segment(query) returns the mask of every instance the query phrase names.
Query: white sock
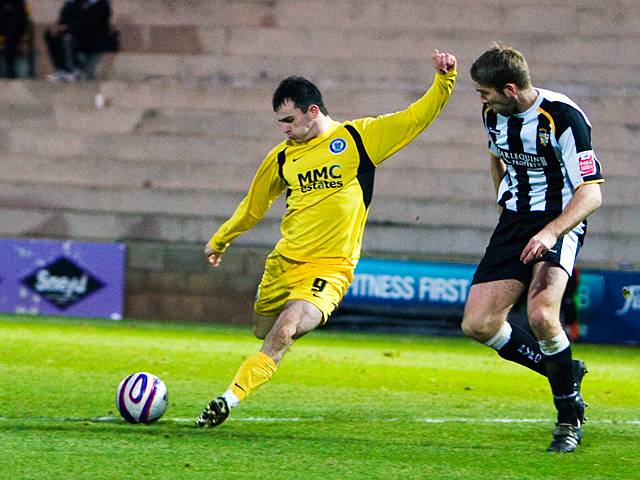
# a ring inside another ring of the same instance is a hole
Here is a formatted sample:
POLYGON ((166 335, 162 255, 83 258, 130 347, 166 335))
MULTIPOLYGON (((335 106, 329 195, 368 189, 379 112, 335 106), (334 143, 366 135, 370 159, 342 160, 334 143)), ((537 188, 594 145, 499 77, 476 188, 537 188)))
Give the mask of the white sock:
POLYGON ((504 322, 498 331, 495 336, 486 342, 483 343, 497 351, 498 351, 510 340, 512 331, 512 327, 508 322, 504 322))
POLYGON ((239 400, 235 394, 229 389, 221 395, 223 399, 224 398, 227 403, 228 407, 231 408, 235 407, 239 404, 239 400))
POLYGON ((561 333, 548 340, 539 340, 540 350, 546 355, 553 355, 561 352, 570 346, 570 342, 564 329, 561 333))

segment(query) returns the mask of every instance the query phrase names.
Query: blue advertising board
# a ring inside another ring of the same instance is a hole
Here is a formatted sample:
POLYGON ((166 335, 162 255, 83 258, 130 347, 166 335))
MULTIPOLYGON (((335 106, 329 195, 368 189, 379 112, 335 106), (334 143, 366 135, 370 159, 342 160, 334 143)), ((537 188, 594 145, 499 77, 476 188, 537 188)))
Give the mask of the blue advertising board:
POLYGON ((33 239, 0 239, 0 313, 14 313, 121 319, 123 315, 125 248, 124 244, 94 243, 33 239))
POLYGON ((588 270, 583 270, 580 275, 578 287, 578 314, 580 325, 580 339, 588 342, 626 344, 640 344, 640 272, 627 272, 588 270))
MULTIPOLYGON (((354 280, 342 302, 344 308, 361 312, 394 314, 410 312, 415 315, 461 317, 476 266, 472 264, 421 262, 363 258, 357 266, 354 280)), ((579 304, 580 340, 597 343, 613 343, 640 344, 640 272, 623 272, 599 270, 582 270, 579 279, 578 292, 579 304), (623 297, 623 288, 629 293, 623 297)))
POLYGON ((367 306, 409 308, 419 311, 439 311, 453 314, 462 313, 475 269, 475 265, 446 263, 414 262, 366 258, 360 260, 356 270, 354 279, 343 301, 344 306, 367 306))

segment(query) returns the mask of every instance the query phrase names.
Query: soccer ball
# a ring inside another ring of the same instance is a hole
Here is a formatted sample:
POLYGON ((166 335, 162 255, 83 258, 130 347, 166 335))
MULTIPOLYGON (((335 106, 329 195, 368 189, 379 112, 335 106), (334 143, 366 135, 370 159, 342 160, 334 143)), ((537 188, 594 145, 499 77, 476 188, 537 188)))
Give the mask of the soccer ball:
POLYGON ((127 421, 131 423, 143 423, 148 424, 156 421, 163 415, 167 408, 168 404, 168 391, 164 382, 158 377, 152 374, 145 372, 138 372, 127 376, 120 383, 117 389, 115 402, 121 416, 127 421))

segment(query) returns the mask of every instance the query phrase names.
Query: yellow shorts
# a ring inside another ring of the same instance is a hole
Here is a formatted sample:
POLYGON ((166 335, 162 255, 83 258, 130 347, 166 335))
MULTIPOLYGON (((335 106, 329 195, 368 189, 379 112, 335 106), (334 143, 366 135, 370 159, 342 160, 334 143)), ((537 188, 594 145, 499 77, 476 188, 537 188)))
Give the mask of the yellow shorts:
POLYGON ((254 309, 257 314, 263 316, 279 316, 287 300, 305 300, 316 306, 323 314, 323 325, 338 305, 353 280, 355 267, 347 263, 339 264, 324 264, 295 261, 282 256, 274 250, 269 255, 266 260, 264 273, 257 293, 254 309))

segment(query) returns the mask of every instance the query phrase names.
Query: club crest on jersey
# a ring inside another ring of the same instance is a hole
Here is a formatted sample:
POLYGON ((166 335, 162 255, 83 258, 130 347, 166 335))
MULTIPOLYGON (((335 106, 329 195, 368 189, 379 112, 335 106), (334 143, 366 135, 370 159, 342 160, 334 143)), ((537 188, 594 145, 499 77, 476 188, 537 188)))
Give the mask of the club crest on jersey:
POLYGON ((539 128, 538 131, 538 139, 541 146, 545 147, 548 145, 549 141, 549 134, 545 128, 539 128))
POLYGON ((330 151, 334 154, 338 154, 342 152, 346 149, 347 145, 345 139, 341 138, 336 138, 330 142, 329 147, 330 151))
POLYGON ((593 175, 596 173, 596 161, 594 156, 593 151, 588 151, 582 152, 578 155, 578 161, 579 165, 580 173, 582 177, 593 175))

